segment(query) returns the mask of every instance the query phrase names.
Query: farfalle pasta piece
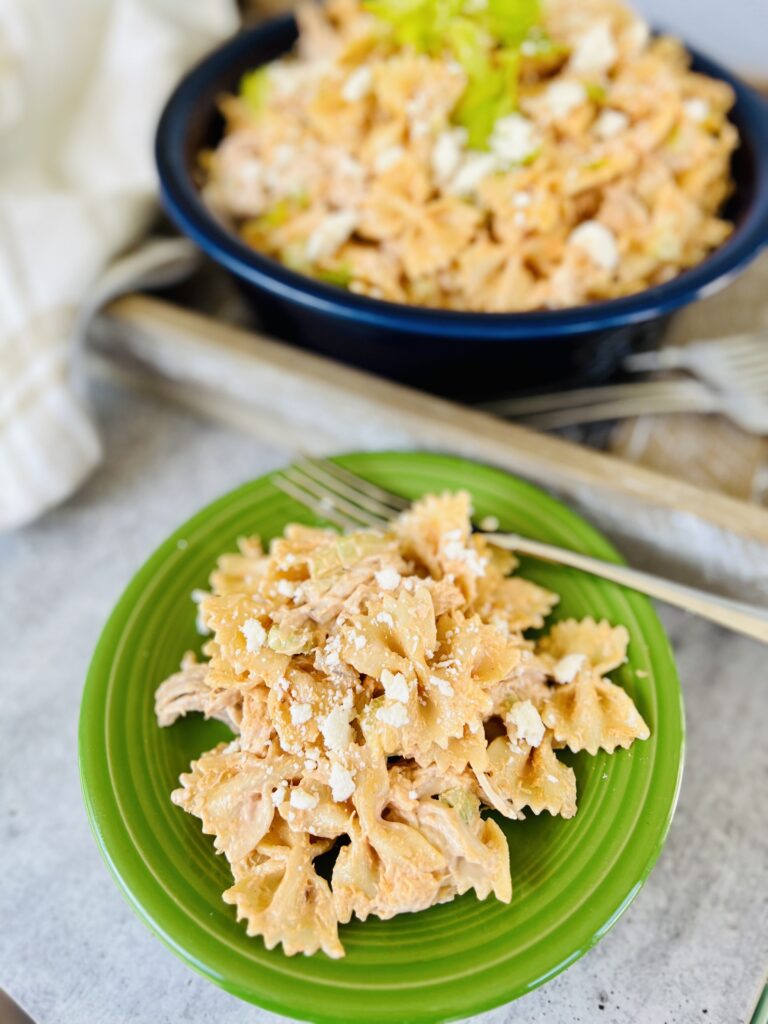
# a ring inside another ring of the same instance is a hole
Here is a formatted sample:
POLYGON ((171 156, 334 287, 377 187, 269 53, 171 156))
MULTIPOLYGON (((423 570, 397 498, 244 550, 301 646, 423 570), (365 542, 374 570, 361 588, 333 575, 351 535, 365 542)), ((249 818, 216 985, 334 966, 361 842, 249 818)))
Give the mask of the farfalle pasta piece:
POLYGON ((423 768, 433 765, 443 772, 461 772, 470 764, 484 764, 487 744, 483 728, 474 728, 465 726, 462 736, 449 739, 444 746, 434 743, 428 746, 421 746, 413 752, 414 762, 423 768))
POLYGON ((592 672, 584 671, 578 674, 573 682, 557 687, 541 711, 543 721, 552 732, 557 743, 565 745, 574 752, 585 750, 594 756, 600 748, 611 754, 618 747, 629 747, 635 739, 647 739, 650 734, 648 727, 626 691, 592 672))
POLYGON ((353 616, 348 617, 339 630, 340 651, 347 662, 359 673, 373 677, 381 682, 384 670, 395 673, 405 670, 412 674, 411 665, 425 666, 437 643, 435 615, 431 596, 427 588, 416 584, 409 591, 396 580, 386 580, 395 584, 392 591, 384 591, 367 599, 365 608, 353 616))
POLYGON ((203 832, 213 835, 216 850, 225 854, 230 863, 246 858, 264 837, 272 824, 276 807, 272 798, 282 780, 300 775, 302 765, 299 759, 283 755, 270 759, 257 757, 241 751, 236 740, 231 745, 221 744, 192 763, 190 772, 180 776, 181 787, 170 795, 174 803, 201 819, 203 832))
POLYGON ((538 745, 532 746, 521 739, 500 736, 493 740, 488 749, 487 775, 497 791, 502 794, 518 812, 528 808, 537 815, 546 809, 550 814, 570 818, 576 813, 576 781, 573 769, 558 760, 552 748, 551 735, 546 734, 538 745))
POLYGON ((561 660, 568 656, 578 654, 583 655, 591 669, 599 675, 604 675, 624 663, 629 642, 629 634, 625 626, 612 626, 605 620, 598 622, 591 618, 586 618, 580 621, 569 619, 556 623, 546 636, 542 637, 537 644, 537 652, 553 670, 561 660))
POLYGON ((379 858, 364 836, 359 826, 354 821, 350 826, 349 843, 340 849, 334 866, 331 883, 335 912, 340 923, 348 923, 353 915, 364 921, 369 915, 384 916, 378 913, 378 897, 380 866, 379 858))
POLYGON ((282 675, 289 662, 289 654, 271 649, 269 645, 269 637, 272 626, 269 603, 261 598, 230 593, 222 596, 209 595, 202 600, 200 610, 206 624, 212 632, 216 646, 216 655, 211 659, 213 667, 257 681, 274 682, 282 675))
POLYGON ((389 803, 389 815, 418 829, 444 856, 448 865, 448 876, 441 889, 460 895, 472 888, 481 901, 492 893, 503 902, 510 902, 512 889, 506 839, 498 826, 492 819, 483 819, 480 814, 480 801, 474 791, 471 778, 457 779, 455 785, 449 785, 444 773, 434 777, 432 786, 414 788, 413 773, 400 774, 395 768, 392 772, 389 803))
POLYGON ((399 913, 424 909, 437 901, 441 883, 447 871, 447 860, 417 829, 402 822, 388 820, 382 816, 389 797, 389 782, 385 757, 374 748, 365 764, 360 764, 353 801, 360 827, 351 826, 350 845, 340 851, 332 876, 332 887, 337 899, 337 910, 340 920, 349 920, 347 914, 353 913, 363 920, 370 914, 387 919, 399 913), (364 878, 364 888, 356 890, 355 881, 359 877, 364 878))
POLYGON ((482 615, 495 624, 502 625, 508 632, 513 633, 542 627, 546 618, 559 600, 558 596, 530 581, 518 576, 512 576, 501 581, 492 601, 484 606, 482 615))
POLYGON ((452 197, 425 203, 416 216, 410 219, 407 227, 395 244, 407 274, 414 279, 429 275, 447 267, 460 253, 474 233, 481 220, 481 215, 475 206, 452 197))
POLYGON ((213 593, 220 595, 231 593, 242 594, 255 594, 261 579, 268 566, 268 560, 263 551, 260 539, 256 536, 238 539, 239 552, 226 554, 219 557, 216 570, 212 573, 210 581, 213 593))
POLYGON ((272 845, 268 855, 255 864, 239 866, 237 882, 223 893, 224 901, 236 907, 238 920, 246 919, 248 936, 261 935, 268 950, 281 943, 285 955, 291 956, 300 953, 310 955, 320 950, 333 959, 344 955, 343 947, 338 937, 338 925, 331 892, 327 882, 315 872, 312 859, 325 849, 322 844, 314 844, 306 834, 289 832, 285 846, 272 845))
POLYGON ((397 520, 394 527, 406 557, 413 560, 437 580, 447 577, 461 589, 470 601, 476 596, 478 579, 484 575, 486 567, 485 542, 483 538, 472 536, 469 516, 471 508, 469 495, 464 491, 451 495, 429 497, 419 502, 397 520))

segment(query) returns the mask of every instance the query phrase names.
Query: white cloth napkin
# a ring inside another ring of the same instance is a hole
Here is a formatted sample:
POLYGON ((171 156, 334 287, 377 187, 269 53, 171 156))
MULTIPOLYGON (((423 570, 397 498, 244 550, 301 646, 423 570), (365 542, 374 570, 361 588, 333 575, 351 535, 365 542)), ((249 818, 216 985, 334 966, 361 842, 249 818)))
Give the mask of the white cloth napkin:
POLYGON ((152 147, 154 130, 163 102, 185 68, 238 26, 234 0, 183 3, 178 0, 0 0, 0 530, 24 524, 67 497, 93 469, 101 456, 98 436, 88 413, 78 367, 78 308, 89 301, 101 273, 110 261, 145 232, 155 206, 156 188, 152 147))

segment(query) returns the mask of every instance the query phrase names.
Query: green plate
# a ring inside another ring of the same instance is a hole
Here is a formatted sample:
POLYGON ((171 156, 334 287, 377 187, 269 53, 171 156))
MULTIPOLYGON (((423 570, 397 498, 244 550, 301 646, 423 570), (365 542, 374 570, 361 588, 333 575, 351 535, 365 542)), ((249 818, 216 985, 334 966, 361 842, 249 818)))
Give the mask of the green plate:
MULTIPOLYGON (((214 855, 211 838, 201 834, 199 821, 172 805, 168 795, 191 760, 226 736, 225 727, 193 715, 162 731, 154 724, 153 697, 157 684, 177 668, 183 651, 199 646, 190 591, 204 585, 218 555, 234 548, 237 537, 256 532, 268 540, 291 521, 316 522, 310 514, 276 489, 268 476, 245 485, 206 507, 162 544, 135 576, 113 611, 95 651, 83 695, 79 734, 80 769, 85 801, 97 842, 118 884, 140 916, 166 944, 196 970, 235 995, 275 1011, 310 1021, 429 1022, 462 1018, 519 997, 562 971, 603 937, 638 892, 660 851, 673 814, 682 770, 684 729, 681 693, 669 644, 649 601, 636 593, 569 569, 529 561, 523 573, 562 595, 555 617, 592 616, 627 625, 630 635, 629 662, 613 676, 632 696, 651 730, 650 739, 611 756, 566 756, 577 774, 579 810, 570 822, 544 815, 502 825, 509 839, 514 894, 510 906, 468 895, 422 913, 341 926, 347 957, 336 962, 323 956, 286 958, 279 950, 266 951, 260 939, 250 939, 220 895, 230 881, 226 861, 214 855)), ((344 456, 339 462, 375 482, 410 497, 446 489, 469 489, 477 516, 496 515, 502 528, 615 561, 619 556, 593 528, 561 504, 530 485, 497 470, 455 458, 419 453, 367 453, 344 456)))

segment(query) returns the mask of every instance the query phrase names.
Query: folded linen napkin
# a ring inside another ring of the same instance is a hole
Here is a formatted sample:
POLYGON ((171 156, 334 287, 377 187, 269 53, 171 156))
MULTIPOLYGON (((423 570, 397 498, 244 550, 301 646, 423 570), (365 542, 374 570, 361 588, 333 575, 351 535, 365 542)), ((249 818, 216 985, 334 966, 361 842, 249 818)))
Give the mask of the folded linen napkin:
POLYGON ((69 0, 55 5, 42 0, 0 0, 0 530, 21 525, 67 497, 92 470, 101 456, 98 436, 87 410, 78 362, 78 309, 91 298, 97 280, 110 261, 145 232, 154 211, 156 189, 151 145, 161 105, 185 67, 238 26, 235 0, 210 0, 188 5, 167 0, 69 0))

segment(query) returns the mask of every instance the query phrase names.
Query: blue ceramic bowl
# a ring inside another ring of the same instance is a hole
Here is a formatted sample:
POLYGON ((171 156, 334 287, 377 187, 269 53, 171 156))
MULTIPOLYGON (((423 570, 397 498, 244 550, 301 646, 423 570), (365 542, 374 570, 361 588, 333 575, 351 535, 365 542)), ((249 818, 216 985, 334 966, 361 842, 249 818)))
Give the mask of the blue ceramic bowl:
POLYGON ((176 225, 237 279, 254 306, 265 329, 279 337, 383 375, 435 391, 471 400, 542 386, 579 384, 606 378, 631 347, 653 338, 671 312, 725 286, 768 242, 768 104, 745 83, 706 57, 693 53, 695 69, 730 83, 737 97, 732 116, 743 141, 732 162, 736 189, 725 211, 736 227, 729 240, 705 260, 671 281, 628 297, 561 310, 510 314, 467 313, 420 308, 371 299, 310 278, 250 249, 208 211, 201 198, 194 178, 198 151, 216 144, 224 127, 216 105, 221 93, 235 90, 243 72, 286 53, 297 39, 297 29, 292 17, 280 17, 234 37, 198 64, 181 82, 165 106, 156 135, 156 156, 164 205, 176 225))

